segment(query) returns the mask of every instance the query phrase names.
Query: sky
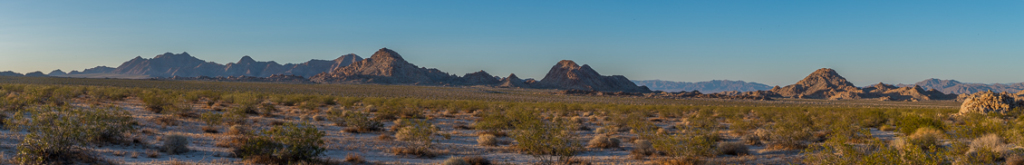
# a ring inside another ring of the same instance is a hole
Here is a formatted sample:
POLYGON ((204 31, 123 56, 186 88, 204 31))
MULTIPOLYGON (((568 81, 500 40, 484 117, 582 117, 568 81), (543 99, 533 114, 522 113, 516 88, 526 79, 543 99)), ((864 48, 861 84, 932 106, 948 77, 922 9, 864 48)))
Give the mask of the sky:
POLYGON ((954 79, 964 82, 991 83, 1024 83, 1024 30, 1024 0, 990 1, 951 1, 929 0, 887 1, 600 1, 422 1, 418 0, 350 1, 187 1, 17 1, 0 1, 0 71, 10 70, 22 73, 59 69, 67 71, 103 66, 115 67, 137 56, 148 58, 167 52, 186 52, 201 59, 224 64, 248 55, 259 61, 276 61, 280 63, 299 63, 314 59, 333 59, 352 52, 366 58, 382 47, 395 50, 413 64, 460 75, 481 70, 503 77, 513 73, 522 78, 542 78, 556 62, 566 59, 589 65, 603 75, 623 75, 632 80, 708 81, 718 79, 753 81, 773 85, 793 84, 818 68, 832 68, 859 87, 877 83, 912 83, 929 78, 954 79))

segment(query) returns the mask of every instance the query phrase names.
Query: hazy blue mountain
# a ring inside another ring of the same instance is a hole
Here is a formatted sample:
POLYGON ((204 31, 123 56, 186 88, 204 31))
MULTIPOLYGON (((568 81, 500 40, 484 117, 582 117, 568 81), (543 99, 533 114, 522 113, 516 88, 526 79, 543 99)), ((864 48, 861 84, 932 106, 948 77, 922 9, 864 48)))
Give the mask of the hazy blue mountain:
POLYGON ((739 91, 744 92, 748 91, 769 90, 773 87, 771 86, 754 82, 737 81, 727 80, 717 80, 697 82, 682 82, 659 80, 635 80, 636 85, 646 86, 652 90, 657 90, 669 92, 688 91, 696 90, 705 93, 715 93, 725 91, 739 91))

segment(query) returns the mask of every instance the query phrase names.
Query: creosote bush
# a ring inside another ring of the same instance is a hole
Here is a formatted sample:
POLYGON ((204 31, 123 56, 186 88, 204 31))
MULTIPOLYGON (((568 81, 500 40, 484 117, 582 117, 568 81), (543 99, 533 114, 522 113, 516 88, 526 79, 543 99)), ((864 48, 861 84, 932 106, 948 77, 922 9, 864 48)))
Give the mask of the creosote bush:
POLYGON ((402 148, 397 149, 396 154, 415 155, 423 157, 431 157, 436 156, 430 150, 433 145, 433 141, 432 137, 438 130, 425 120, 416 120, 403 120, 405 126, 401 128, 396 132, 395 136, 397 140, 407 142, 407 146, 402 148))
POLYGON ((256 160, 263 162, 276 164, 317 161, 319 156, 323 154, 326 149, 321 146, 325 144, 323 138, 326 134, 322 131, 319 131, 316 127, 307 123, 302 123, 298 124, 292 123, 285 123, 285 124, 254 133, 255 136, 250 138, 241 146, 234 151, 236 155, 245 159, 256 160))
POLYGON ((86 152, 79 148, 89 144, 95 144, 111 142, 118 143, 124 141, 124 134, 135 129, 132 123, 132 118, 128 112, 116 107, 100 107, 84 108, 61 106, 45 106, 25 109, 17 112, 5 122, 9 129, 17 131, 29 131, 17 148, 18 152, 16 159, 20 164, 62 164, 80 158, 81 152, 86 152))
POLYGON ((189 141, 187 137, 180 135, 169 135, 163 137, 164 142, 162 146, 161 145, 161 150, 166 153, 175 155, 178 154, 185 153, 191 151, 186 147, 189 143, 189 141))
POLYGON ((338 126, 344 126, 348 127, 344 130, 347 132, 361 133, 366 132, 378 131, 382 129, 383 125, 380 121, 374 120, 370 117, 370 114, 356 111, 350 111, 343 113, 331 114, 331 120, 335 122, 338 126))
POLYGON ((573 156, 584 150, 583 144, 579 137, 578 133, 575 132, 576 124, 565 121, 546 121, 528 111, 524 110, 522 111, 512 111, 508 114, 514 122, 514 129, 513 138, 517 141, 516 148, 525 153, 540 158, 547 162, 554 162, 554 160, 546 159, 547 155, 556 156, 558 162, 567 163, 571 161, 573 156))

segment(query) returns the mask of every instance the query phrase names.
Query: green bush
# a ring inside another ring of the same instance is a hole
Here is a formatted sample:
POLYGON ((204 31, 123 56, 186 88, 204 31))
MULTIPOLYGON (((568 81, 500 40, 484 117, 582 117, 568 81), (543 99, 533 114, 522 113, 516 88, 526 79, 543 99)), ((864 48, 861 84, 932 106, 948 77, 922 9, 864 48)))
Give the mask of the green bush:
POLYGON ((935 118, 927 117, 922 116, 917 114, 906 114, 896 119, 896 125, 898 128, 899 132, 905 135, 909 135, 915 132, 918 128, 928 127, 937 129, 942 131, 946 130, 945 124, 940 120, 935 118))
POLYGON ((148 90, 141 94, 140 98, 143 102, 145 104, 145 108, 155 113, 160 113, 166 108, 173 106, 172 100, 174 96, 165 91, 157 90, 148 90))
POLYGON ((412 151, 416 151, 414 153, 418 155, 432 155, 430 154, 421 154, 424 153, 430 153, 430 149, 433 145, 433 141, 432 137, 437 130, 437 128, 433 127, 428 121, 424 120, 406 119, 408 120, 404 120, 401 125, 405 125, 396 132, 395 136, 397 140, 408 142, 409 146, 405 150, 412 151))
POLYGON ((382 129, 383 125, 380 121, 374 120, 366 113, 355 111, 351 111, 343 113, 337 114, 339 113, 332 114, 332 119, 337 125, 342 126, 347 126, 346 131, 351 132, 367 132, 378 131, 382 129), (336 116, 340 114, 342 116, 336 116))
POLYGON ((216 126, 221 124, 223 120, 223 115, 215 112, 207 112, 202 114, 201 113, 200 119, 208 126, 216 126))
POLYGON ((72 154, 80 151, 76 148, 89 144, 113 142, 118 143, 123 142, 123 134, 134 130, 131 115, 125 110, 113 107, 103 108, 79 108, 63 106, 46 106, 27 109, 18 112, 7 121, 7 127, 15 131, 29 131, 22 142, 17 148, 18 152, 17 159, 20 164, 48 164, 71 159, 72 154))
MULTIPOLYGON (((544 155, 558 156, 558 162, 569 162, 573 156, 584 150, 583 142, 579 137, 575 130, 577 124, 562 120, 558 121, 546 121, 541 119, 536 115, 530 111, 512 111, 509 115, 514 122, 515 130, 512 135, 517 142, 516 148, 530 155, 540 158, 545 158, 544 155)), ((554 160, 544 160, 550 162, 554 160)))
POLYGON ((267 130, 259 131, 243 145, 235 150, 235 154, 246 159, 254 159, 269 160, 277 163, 288 164, 300 162, 306 162, 315 160, 324 153, 326 149, 322 147, 326 142, 322 139, 326 134, 322 131, 318 130, 315 126, 307 123, 296 124, 292 123, 287 123, 282 125, 273 127, 267 130))

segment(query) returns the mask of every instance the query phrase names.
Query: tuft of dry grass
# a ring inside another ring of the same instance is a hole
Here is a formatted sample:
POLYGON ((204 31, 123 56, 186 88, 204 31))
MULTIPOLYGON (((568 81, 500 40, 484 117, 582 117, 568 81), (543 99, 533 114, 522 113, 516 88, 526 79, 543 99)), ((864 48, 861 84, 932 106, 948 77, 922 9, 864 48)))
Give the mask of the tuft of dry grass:
POLYGON ((179 123, 177 117, 169 115, 161 115, 158 117, 152 118, 152 121, 163 126, 175 126, 179 125, 179 123))
POLYGON ((364 158, 361 156, 357 154, 350 153, 345 157, 344 162, 346 162, 356 164, 361 164, 366 162, 364 158))
POLYGON ((419 157, 424 158, 432 158, 437 156, 437 153, 434 152, 426 148, 414 147, 395 147, 391 149, 391 152, 396 155, 410 155, 419 157))
POLYGON ((146 150, 146 156, 149 158, 155 158, 159 157, 159 152, 155 150, 146 150))
POLYGON ((441 163, 441 165, 470 165, 470 164, 461 158, 457 157, 450 157, 441 163))
POLYGON ((241 135, 246 134, 248 133, 244 126, 238 125, 237 124, 231 126, 226 133, 226 134, 231 135, 241 135))
POLYGON ((972 140, 969 146, 970 150, 969 149, 968 153, 972 153, 979 152, 983 150, 993 152, 1001 155, 1005 153, 1010 150, 1010 146, 1004 143, 1002 139, 998 135, 994 134, 987 134, 983 136, 972 140))
POLYGON ((210 126, 203 126, 202 128, 203 132, 208 133, 219 133, 219 131, 216 127, 210 126))
POLYGON ((463 157, 462 159, 470 165, 491 165, 492 163, 487 159, 481 156, 471 156, 467 157, 463 157))

